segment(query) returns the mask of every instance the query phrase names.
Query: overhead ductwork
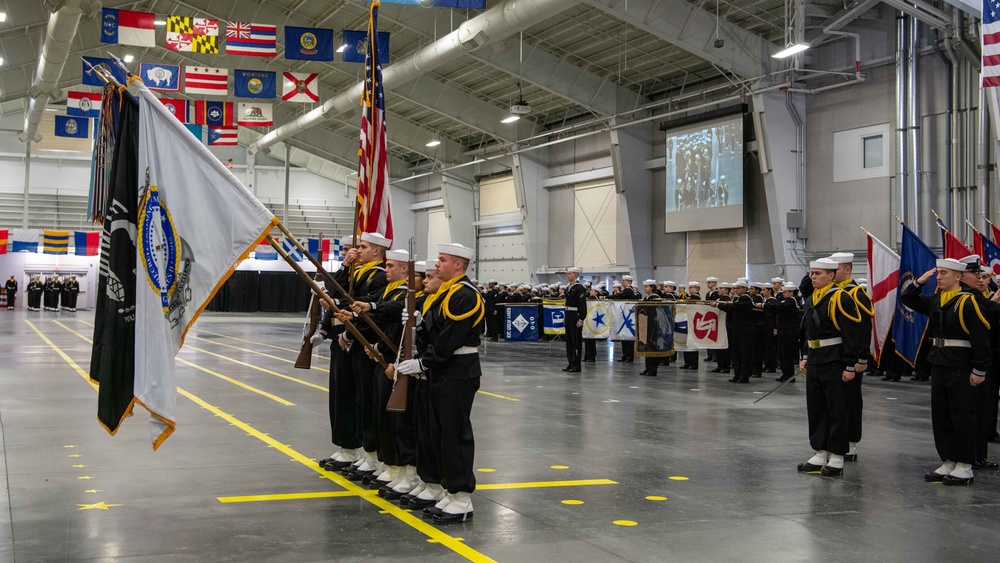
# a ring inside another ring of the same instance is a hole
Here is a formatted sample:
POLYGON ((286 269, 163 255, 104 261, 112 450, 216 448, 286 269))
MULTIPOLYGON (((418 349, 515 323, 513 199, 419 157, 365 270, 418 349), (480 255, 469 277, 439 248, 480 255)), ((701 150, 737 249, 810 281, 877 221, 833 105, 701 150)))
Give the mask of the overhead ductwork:
MULTIPOLYGON (((414 80, 461 56, 502 40, 516 33, 579 4, 581 0, 507 0, 461 25, 458 29, 383 70, 383 84, 387 88, 414 80)), ((345 113, 359 106, 364 86, 361 82, 315 109, 265 135, 248 148, 253 153, 265 150, 274 145, 324 121, 345 113)))
POLYGON ((37 131, 49 99, 57 99, 61 97, 58 82, 68 57, 82 16, 94 17, 101 8, 101 0, 47 0, 43 3, 50 14, 47 26, 47 30, 34 80, 29 91, 29 106, 25 118, 23 131, 18 135, 21 141, 40 141, 37 131))

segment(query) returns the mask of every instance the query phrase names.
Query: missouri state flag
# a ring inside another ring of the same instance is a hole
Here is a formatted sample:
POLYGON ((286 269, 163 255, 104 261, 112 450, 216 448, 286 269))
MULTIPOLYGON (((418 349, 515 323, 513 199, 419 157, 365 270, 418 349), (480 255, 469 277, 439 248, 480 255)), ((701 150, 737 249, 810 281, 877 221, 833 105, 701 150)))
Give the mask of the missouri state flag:
POLYGON ((101 233, 98 231, 74 231, 75 250, 74 254, 80 256, 96 256, 100 247, 100 241, 101 233))
POLYGON ((92 118, 96 118, 100 117, 103 95, 100 93, 96 93, 69 91, 67 95, 67 107, 66 112, 68 116, 92 118))
POLYGON ((56 115, 55 122, 54 135, 61 137, 78 138, 85 139, 89 138, 90 123, 90 119, 68 116, 62 116, 56 115))

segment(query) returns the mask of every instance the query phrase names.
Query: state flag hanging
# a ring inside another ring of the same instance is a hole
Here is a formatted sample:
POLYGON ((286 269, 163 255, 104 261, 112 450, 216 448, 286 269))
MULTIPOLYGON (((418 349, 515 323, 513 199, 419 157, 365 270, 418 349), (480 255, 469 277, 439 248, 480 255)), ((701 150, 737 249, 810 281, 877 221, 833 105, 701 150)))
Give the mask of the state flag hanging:
POLYGON ((185 128, 200 142, 202 142, 203 132, 203 125, 185 123, 185 128))
POLYGON ((160 103, 166 107, 168 112, 175 116, 181 123, 187 123, 187 115, 188 101, 184 100, 159 98, 160 103))
MULTIPOLYGON (((486 0, 430 0, 432 7, 467 9, 486 9, 486 0)), ((422 6, 426 4, 420 0, 381 0, 382 3, 422 6)))
POLYGON ((330 239, 309 238, 307 248, 310 254, 315 257, 321 262, 328 260, 330 256, 330 239))
POLYGON ((106 8, 102 9, 102 19, 101 42, 105 43, 149 47, 155 47, 155 29, 154 25, 155 15, 151 13, 106 8))
POLYGON ((309 28, 285 26, 284 30, 285 46, 284 55, 286 59, 295 60, 334 61, 334 31, 331 29, 309 28))
POLYGON ((176 51, 214 54, 218 54, 218 37, 219 25, 217 20, 201 18, 193 18, 186 16, 167 16, 166 49, 176 51))
POLYGON ((987 236, 983 233, 977 233, 981 242, 983 251, 981 255, 982 262, 986 264, 986 268, 992 275, 996 276, 1000 275, 1000 247, 987 236))
POLYGON ((100 117, 101 106, 103 97, 101 93, 94 93, 69 91, 67 95, 67 115, 77 117, 96 118, 100 117))
POLYGON ((12 252, 32 252, 37 253, 41 232, 37 229, 11 229, 10 238, 12 242, 12 252))
POLYGON ((90 119, 84 118, 56 115, 55 122, 54 134, 60 137, 79 138, 84 139, 89 138, 89 131, 90 119))
POLYGON ((0 229, 0 254, 7 254, 8 234, 8 230, 4 229, 0 229))
POLYGON ((44 254, 63 255, 68 254, 69 238, 69 231, 60 231, 45 229, 43 232, 43 238, 42 245, 44 254))
POLYGON ((270 71, 242 70, 238 69, 234 71, 234 93, 236 97, 249 98, 272 99, 276 97, 276 72, 270 71))
POLYGON ((191 94, 214 95, 228 95, 228 69, 224 68, 203 67, 195 66, 186 66, 184 76, 185 94, 191 94))
POLYGON ((193 102, 192 107, 193 116, 189 121, 198 124, 219 127, 233 127, 234 123, 234 102, 210 101, 199 100, 193 102))
POLYGON ((268 57, 276 56, 276 33, 277 26, 264 24, 228 21, 226 31, 226 55, 233 55, 268 57))
POLYGON ((74 254, 80 256, 96 256, 100 247, 100 239, 101 233, 98 231, 74 231, 74 237, 75 247, 74 254))
POLYGON ((119 84, 127 84, 127 77, 124 71, 115 64, 113 60, 107 58, 82 56, 82 84, 103 87, 105 84, 92 69, 91 67, 96 67, 102 64, 110 71, 119 84))
POLYGON ((292 102, 316 103, 320 101, 318 90, 319 90, 318 73, 302 73, 284 72, 282 80, 282 100, 292 102))
POLYGON ((180 89, 180 65, 171 65, 156 63, 140 63, 139 68, 139 75, 150 90, 178 92, 180 89))
POLYGON ((240 102, 238 108, 238 120, 237 124, 241 126, 258 127, 273 126, 273 121, 272 104, 252 102, 248 103, 240 102))
POLYGON ((238 127, 220 127, 208 126, 208 146, 234 146, 238 145, 238 127))
MULTIPOLYGON (((363 30, 343 30, 342 59, 345 62, 365 63, 367 50, 368 36, 368 32, 363 30)), ((390 32, 377 32, 378 44, 378 59, 381 64, 385 65, 389 63, 389 52, 390 32)))

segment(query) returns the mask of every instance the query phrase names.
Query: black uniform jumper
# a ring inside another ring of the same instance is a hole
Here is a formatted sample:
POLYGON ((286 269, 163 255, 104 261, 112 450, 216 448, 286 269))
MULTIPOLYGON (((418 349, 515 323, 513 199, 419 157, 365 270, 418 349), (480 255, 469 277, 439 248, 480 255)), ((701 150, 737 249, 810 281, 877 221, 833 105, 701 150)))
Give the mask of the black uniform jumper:
POLYGON ((575 281, 566 291, 566 308, 565 325, 567 368, 563 371, 580 371, 582 358, 582 327, 577 326, 578 321, 582 318, 581 315, 586 315, 587 307, 587 291, 581 283, 575 281))

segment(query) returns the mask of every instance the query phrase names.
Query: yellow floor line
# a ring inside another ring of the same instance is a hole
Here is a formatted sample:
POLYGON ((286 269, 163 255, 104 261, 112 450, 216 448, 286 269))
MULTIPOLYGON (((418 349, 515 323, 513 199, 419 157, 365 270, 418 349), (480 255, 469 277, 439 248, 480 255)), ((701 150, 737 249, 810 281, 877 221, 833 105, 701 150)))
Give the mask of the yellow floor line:
POLYGON ((205 350, 188 344, 184 347, 190 349, 203 353, 223 359, 265 373, 326 392, 330 390, 326 387, 322 386, 306 381, 251 364, 226 356, 205 350))
MULTIPOLYGON (((295 364, 295 361, 264 353, 244 348, 223 343, 217 341, 194 336, 189 336, 189 338, 205 342, 212 344, 262 356, 286 363, 295 364)), ((311 368, 322 372, 329 372, 328 368, 324 368, 315 366, 311 366, 311 368)))
MULTIPOLYGON (((222 337, 238 341, 267 347, 292 352, 298 354, 299 350, 294 349, 270 344, 261 342, 244 339, 210 331, 196 328, 198 332, 222 337)), ((312 356, 327 360, 329 360, 329 357, 314 353, 312 356)))
POLYGON ((478 393, 481 394, 497 398, 515 402, 520 402, 520 399, 515 398, 502 395, 490 392, 479 390, 478 393))
MULTIPOLYGON (((240 496, 217 497, 220 503, 238 503, 270 501, 317 499, 359 496, 359 493, 351 491, 321 491, 315 492, 258 495, 240 496)), ((374 495, 378 491, 369 491, 374 495)))
MULTIPOLYGON (((491 562, 495 560, 466 545, 460 540, 425 522, 420 518, 354 484, 338 474, 320 469, 314 460, 216 407, 183 389, 178 387, 178 393, 234 426, 324 477, 341 486, 346 492, 350 492, 372 504, 428 537, 428 539, 444 546, 470 561, 478 563, 491 562)), ((76 363, 29 321, 25 320, 33 330, 72 367, 96 389, 96 385, 89 381, 89 376, 76 363)))
POLYGON ((519 489, 580 486, 609 485, 614 485, 619 483, 609 479, 592 479, 588 480, 543 481, 537 482, 502 483, 496 484, 476 484, 476 490, 498 490, 519 489))
MULTIPOLYGON (((96 392, 98 385, 91 380, 89 374, 86 372, 74 361, 49 339, 29 320, 24 321, 30 326, 39 337, 62 357, 87 383, 93 387, 96 392)), ((88 341, 89 339, 56 321, 60 325, 88 341)))

